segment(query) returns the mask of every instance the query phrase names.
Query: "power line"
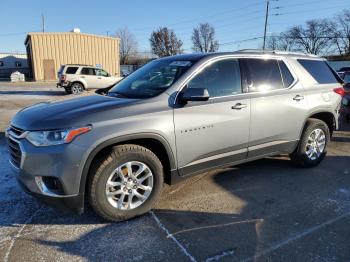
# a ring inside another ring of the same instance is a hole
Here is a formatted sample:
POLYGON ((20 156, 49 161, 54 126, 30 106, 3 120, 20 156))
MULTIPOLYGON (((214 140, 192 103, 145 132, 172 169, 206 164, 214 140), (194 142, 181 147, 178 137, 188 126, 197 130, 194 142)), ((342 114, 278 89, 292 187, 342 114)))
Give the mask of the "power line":
POLYGON ((224 46, 236 44, 240 43, 247 42, 255 40, 258 40, 263 38, 263 36, 258 36, 256 37, 255 37, 244 39, 233 41, 228 42, 219 44, 219 46, 224 46))
MULTIPOLYGON (((304 6, 312 4, 317 4, 321 2, 318 0, 315 1, 311 1, 305 2, 305 1, 301 3, 293 4, 291 4, 283 5, 275 9, 282 9, 291 7, 300 6, 304 6)), ((332 4, 333 3, 337 1, 344 1, 342 0, 332 0, 332 4)))
POLYGON ((314 13, 318 11, 320 11, 332 9, 336 9, 349 7, 348 5, 346 6, 340 5, 342 6, 333 6, 325 8, 319 8, 310 10, 296 11, 280 13, 275 13, 270 15, 278 16, 282 16, 292 14, 309 13, 314 13))
POLYGON ((22 32, 14 33, 0 34, 0 37, 15 36, 20 35, 24 35, 28 33, 30 31, 26 32, 22 32))
MULTIPOLYGON (((165 25, 168 27, 181 24, 186 24, 194 22, 199 22, 200 20, 207 19, 213 17, 220 16, 224 14, 233 13, 249 8, 253 6, 256 6, 265 2, 263 1, 256 1, 248 5, 242 7, 229 10, 222 12, 213 13, 210 15, 203 16, 191 19, 184 20, 179 22, 169 24, 165 25)), ((148 30, 153 26, 147 26, 149 27, 137 28, 132 28, 129 30, 135 31, 139 31, 148 30)), ((252 13, 251 11, 250 9, 250 13, 252 13)))

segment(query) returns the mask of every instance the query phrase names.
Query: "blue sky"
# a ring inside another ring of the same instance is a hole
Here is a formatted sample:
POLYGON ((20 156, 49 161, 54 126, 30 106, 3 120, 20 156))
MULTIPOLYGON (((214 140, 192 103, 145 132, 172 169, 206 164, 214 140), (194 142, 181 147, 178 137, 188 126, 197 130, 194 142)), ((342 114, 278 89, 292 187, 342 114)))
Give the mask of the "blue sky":
MULTIPOLYGON (((41 30, 41 14, 45 14, 46 26, 46 31, 58 32, 70 30, 77 27, 83 32, 103 35, 112 34, 120 27, 127 27, 135 35, 140 51, 149 51, 149 37, 152 31, 161 26, 167 26, 175 31, 177 35, 184 43, 183 47, 186 51, 191 52, 191 35, 193 27, 202 22, 208 22, 216 28, 216 36, 220 43, 220 51, 228 51, 246 48, 259 48, 263 44, 261 39, 249 41, 244 40, 263 36, 266 0, 217 0, 213 1, 201 0, 179 0, 175 1, 157 0, 142 1, 138 0, 117 1, 107 0, 91 1, 87 0, 83 1, 74 0, 48 1, 13 0, 9 1, 0 0, 0 8, 1 12, 0 21, 0 52, 25 52, 24 41, 26 32, 41 30)), ((277 1, 271 1, 268 34, 272 34, 280 32, 295 24, 301 24, 309 19, 330 17, 345 8, 350 8, 350 0, 281 0, 277 1)))

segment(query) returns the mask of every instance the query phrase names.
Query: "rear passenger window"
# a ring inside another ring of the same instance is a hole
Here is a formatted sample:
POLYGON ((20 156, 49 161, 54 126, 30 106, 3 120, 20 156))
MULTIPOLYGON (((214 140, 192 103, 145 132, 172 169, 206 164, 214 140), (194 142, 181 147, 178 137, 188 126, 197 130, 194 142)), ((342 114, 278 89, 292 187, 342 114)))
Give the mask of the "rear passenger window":
POLYGON ((293 76, 283 61, 278 61, 278 62, 282 76, 283 83, 286 88, 290 86, 294 81, 294 77, 293 76))
POLYGON ((215 62, 204 68, 202 72, 198 73, 187 85, 187 88, 205 88, 208 90, 210 97, 219 97, 233 95, 242 93, 241 80, 239 65, 238 61, 234 59, 226 59, 215 62))
POLYGON ((75 74, 77 72, 78 68, 79 67, 67 67, 66 72, 66 74, 75 74))
POLYGON ((283 84, 280 71, 277 60, 273 59, 243 59, 241 60, 246 72, 247 81, 249 92, 261 92, 284 88, 283 84))
POLYGON ((338 80, 330 68, 325 61, 319 60, 299 59, 297 60, 319 84, 336 83, 340 82, 338 80))
POLYGON ((84 75, 95 75, 95 69, 93 68, 82 68, 81 73, 79 74, 84 75))

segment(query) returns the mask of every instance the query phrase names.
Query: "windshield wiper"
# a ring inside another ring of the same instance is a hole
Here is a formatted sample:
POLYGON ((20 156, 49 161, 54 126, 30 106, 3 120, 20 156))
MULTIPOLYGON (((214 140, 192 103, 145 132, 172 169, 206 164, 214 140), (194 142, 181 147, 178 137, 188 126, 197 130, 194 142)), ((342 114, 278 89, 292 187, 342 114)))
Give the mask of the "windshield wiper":
POLYGON ((108 96, 110 96, 110 95, 114 97, 119 96, 123 98, 131 98, 131 97, 117 91, 112 91, 114 92, 108 92, 108 96))

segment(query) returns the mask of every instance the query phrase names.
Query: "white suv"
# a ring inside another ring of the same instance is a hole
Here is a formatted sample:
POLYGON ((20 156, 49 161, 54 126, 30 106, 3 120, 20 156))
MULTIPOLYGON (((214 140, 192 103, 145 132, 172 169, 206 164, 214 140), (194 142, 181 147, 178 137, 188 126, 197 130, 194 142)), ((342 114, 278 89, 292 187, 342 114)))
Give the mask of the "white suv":
POLYGON ((101 68, 98 68, 88 65, 70 64, 68 65, 62 65, 58 72, 58 76, 59 82, 57 83, 57 87, 61 87, 65 89, 68 94, 78 94, 83 92, 84 90, 93 88, 97 89, 104 88, 111 86, 118 82, 122 78, 113 76, 101 68))

